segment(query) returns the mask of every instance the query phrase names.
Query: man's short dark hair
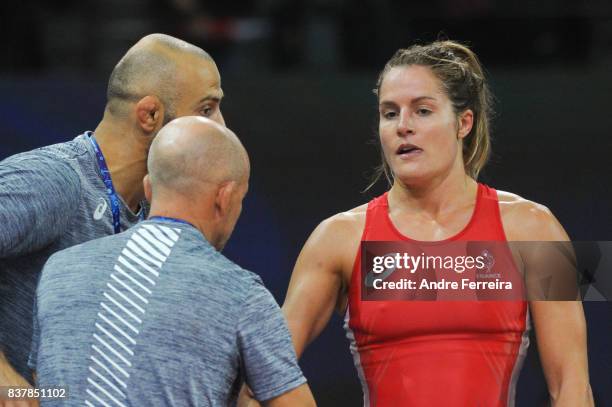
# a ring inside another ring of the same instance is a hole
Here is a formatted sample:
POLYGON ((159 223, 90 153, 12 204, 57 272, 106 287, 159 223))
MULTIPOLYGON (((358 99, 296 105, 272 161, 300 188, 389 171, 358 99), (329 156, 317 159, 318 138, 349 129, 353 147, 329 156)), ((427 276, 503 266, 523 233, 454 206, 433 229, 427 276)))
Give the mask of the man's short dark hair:
POLYGON ((131 48, 115 67, 110 76, 107 89, 107 108, 114 116, 120 116, 125 113, 125 102, 135 102, 147 95, 156 95, 164 105, 166 112, 165 122, 172 120, 175 116, 175 104, 178 97, 176 84, 177 72, 177 62, 174 56, 179 53, 185 53, 198 56, 211 61, 210 55, 200 48, 179 39, 163 34, 151 34, 140 40, 135 46, 131 48))

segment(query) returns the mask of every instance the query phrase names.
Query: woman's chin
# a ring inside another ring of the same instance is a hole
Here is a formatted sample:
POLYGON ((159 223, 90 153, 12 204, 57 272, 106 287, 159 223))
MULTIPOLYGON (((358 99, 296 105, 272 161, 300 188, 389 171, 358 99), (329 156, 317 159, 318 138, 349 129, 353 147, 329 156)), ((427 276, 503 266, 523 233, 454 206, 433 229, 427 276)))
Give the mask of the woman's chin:
POLYGON ((395 178, 404 186, 415 186, 426 185, 432 179, 432 175, 430 172, 419 170, 414 170, 412 171, 404 171, 395 174, 395 178))

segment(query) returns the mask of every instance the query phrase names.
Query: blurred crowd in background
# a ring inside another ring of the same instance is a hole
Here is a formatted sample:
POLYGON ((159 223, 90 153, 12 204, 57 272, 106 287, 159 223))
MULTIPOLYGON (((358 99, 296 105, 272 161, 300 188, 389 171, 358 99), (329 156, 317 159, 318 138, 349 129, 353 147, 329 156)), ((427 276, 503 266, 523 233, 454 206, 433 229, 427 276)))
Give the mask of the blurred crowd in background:
POLYGON ((561 63, 571 65, 612 63, 612 2, 605 0, 544 0, 536 2, 519 2, 487 0, 431 0, 420 2, 397 0, 246 0, 220 1, 184 0, 24 0, 1 3, 0 30, 5 41, 4 51, 0 56, 0 71, 14 73, 63 73, 106 74, 134 39, 151 32, 162 32, 174 35, 201 46, 212 54, 225 74, 237 72, 241 74, 286 71, 353 71, 378 69, 394 50, 415 42, 431 40, 451 33, 453 39, 466 41, 474 47, 487 66, 546 65, 561 63))

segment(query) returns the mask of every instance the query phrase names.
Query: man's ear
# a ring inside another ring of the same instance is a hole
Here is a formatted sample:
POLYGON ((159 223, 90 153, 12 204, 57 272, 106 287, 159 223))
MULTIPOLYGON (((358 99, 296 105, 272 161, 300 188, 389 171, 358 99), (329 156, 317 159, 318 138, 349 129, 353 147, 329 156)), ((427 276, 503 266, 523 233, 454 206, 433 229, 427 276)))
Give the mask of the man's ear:
POLYGON ((137 123, 144 133, 148 135, 150 134, 154 134, 163 126, 165 112, 164 107, 160 100, 155 96, 145 96, 137 102, 135 106, 137 123))
POLYGON ((458 129, 457 138, 462 139, 466 137, 470 132, 472 130, 473 126, 474 115, 472 109, 467 109, 459 116, 458 121, 458 129))
POLYGON ((152 189, 149 175, 148 174, 144 176, 143 182, 144 192, 146 200, 150 203, 152 198, 152 189))
POLYGON ((237 185, 236 181, 230 181, 220 185, 217 191, 215 202, 215 216, 220 219, 226 217, 231 210, 232 200, 234 194, 237 190, 237 185))

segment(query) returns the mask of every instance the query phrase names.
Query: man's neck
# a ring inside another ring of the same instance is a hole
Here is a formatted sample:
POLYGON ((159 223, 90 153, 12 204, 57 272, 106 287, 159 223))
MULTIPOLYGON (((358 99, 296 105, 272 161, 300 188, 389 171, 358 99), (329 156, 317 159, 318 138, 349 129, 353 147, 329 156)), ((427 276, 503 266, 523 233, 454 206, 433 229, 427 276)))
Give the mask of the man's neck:
POLYGON ((143 179, 147 172, 146 166, 149 142, 144 135, 137 135, 119 125, 110 122, 105 119, 98 126, 95 131, 95 137, 105 158, 116 192, 133 212, 137 211, 140 203, 144 198, 143 179))
POLYGON ((174 201, 170 204, 160 204, 153 199, 149 213, 149 218, 160 217, 179 219, 187 222, 199 230, 209 243, 215 247, 217 240, 214 226, 210 222, 206 220, 207 216, 198 216, 193 213, 193 206, 201 207, 200 203, 190 202, 183 202, 175 197, 174 201))

